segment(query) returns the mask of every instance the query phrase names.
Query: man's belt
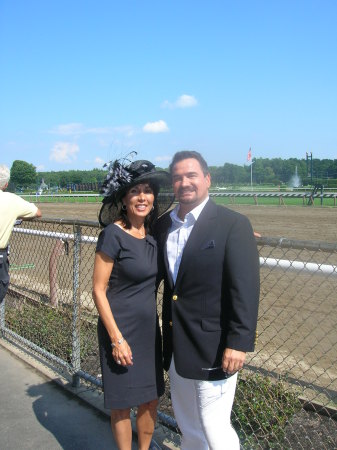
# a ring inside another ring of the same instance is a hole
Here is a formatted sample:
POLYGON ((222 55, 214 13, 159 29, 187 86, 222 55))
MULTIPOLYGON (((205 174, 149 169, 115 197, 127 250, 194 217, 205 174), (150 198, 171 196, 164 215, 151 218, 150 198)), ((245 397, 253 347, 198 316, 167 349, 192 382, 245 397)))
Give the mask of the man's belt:
POLYGON ((5 248, 0 248, 0 252, 3 253, 7 253, 8 251, 8 246, 5 248))

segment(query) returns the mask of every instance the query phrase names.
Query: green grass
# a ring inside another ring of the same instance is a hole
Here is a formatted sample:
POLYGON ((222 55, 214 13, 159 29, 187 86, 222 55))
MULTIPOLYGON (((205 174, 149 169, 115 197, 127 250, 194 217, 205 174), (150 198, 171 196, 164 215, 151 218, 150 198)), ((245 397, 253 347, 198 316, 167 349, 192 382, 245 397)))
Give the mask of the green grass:
MULTIPOLYGON (((70 363, 72 358, 72 311, 67 309, 59 308, 56 309, 44 304, 34 305, 20 300, 20 303, 11 307, 6 307, 6 317, 5 315, 6 326, 21 336, 30 341, 54 355, 70 363)), ((87 324, 89 323, 81 318, 78 325, 81 329, 80 338, 81 347, 80 351, 82 360, 91 353, 96 340, 96 324, 87 324)))
MULTIPOLYGON (((289 198, 283 197, 283 204, 281 204, 278 197, 256 197, 257 205, 262 206, 307 206, 308 199, 305 199, 305 203, 303 205, 303 199, 290 197, 289 198)), ((212 197, 214 201, 218 204, 227 206, 228 205, 256 205, 255 201, 253 197, 212 197)), ((330 198, 324 198, 322 206, 327 207, 334 207, 334 199, 330 198)), ((314 201, 314 206, 321 206, 320 198, 316 198, 314 201)))
POLYGON ((76 194, 72 194, 68 197, 64 195, 60 194, 57 196, 47 196, 25 195, 23 198, 28 201, 35 203, 94 203, 101 202, 103 197, 98 194, 95 196, 81 196, 76 194))
MULTIPOLYGON (((30 202, 39 203, 94 203, 101 202, 103 197, 98 194, 95 196, 81 196, 78 194, 74 194, 71 196, 62 196, 61 193, 59 197, 52 196, 47 196, 25 195, 24 198, 30 202)), ((280 201, 279 197, 257 197, 256 199, 257 205, 262 206, 308 206, 308 197, 303 204, 303 197, 296 198, 292 197, 282 197, 283 203, 280 201)), ((231 197, 212 197, 217 204, 226 205, 256 205, 254 197, 247 197, 233 196, 231 197)), ((315 206, 333 207, 336 206, 333 198, 323 198, 323 203, 321 206, 321 199, 317 197, 314 201, 315 206)))
POLYGON ((282 378, 274 379, 257 374, 251 374, 243 379, 239 379, 233 409, 232 422, 234 427, 240 436, 240 440, 244 449, 273 448, 284 449, 285 430, 292 418, 301 408, 301 404, 294 392, 289 391, 286 382, 282 378))

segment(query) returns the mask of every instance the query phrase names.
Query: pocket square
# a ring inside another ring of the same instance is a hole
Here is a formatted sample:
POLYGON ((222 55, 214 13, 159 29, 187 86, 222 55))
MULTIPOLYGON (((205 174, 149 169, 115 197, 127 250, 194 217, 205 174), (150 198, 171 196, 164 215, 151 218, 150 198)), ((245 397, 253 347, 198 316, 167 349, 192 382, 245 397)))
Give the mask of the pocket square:
POLYGON ((201 247, 202 250, 206 249, 215 248, 215 240, 211 240, 207 242, 201 247))

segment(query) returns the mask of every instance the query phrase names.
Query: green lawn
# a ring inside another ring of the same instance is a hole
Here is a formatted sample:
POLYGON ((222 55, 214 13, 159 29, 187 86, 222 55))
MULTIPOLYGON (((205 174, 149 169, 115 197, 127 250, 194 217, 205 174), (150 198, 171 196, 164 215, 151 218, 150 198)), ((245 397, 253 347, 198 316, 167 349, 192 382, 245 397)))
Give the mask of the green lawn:
MULTIPOLYGON (((213 197, 213 199, 217 204, 228 205, 255 205, 255 204, 263 206, 277 206, 281 205, 290 206, 307 206, 308 202, 308 199, 305 199, 305 203, 303 205, 303 198, 283 197, 283 203, 281 202, 279 197, 257 197, 255 202, 254 197, 213 197)), ((323 202, 322 206, 329 207, 336 206, 333 198, 323 198, 323 202)), ((321 206, 321 199, 317 197, 314 201, 314 206, 321 206)))
MULTIPOLYGON (((288 206, 308 206, 308 198, 305 198, 304 204, 302 196, 298 198, 290 197, 282 197, 282 200, 279 196, 271 197, 247 197, 242 196, 222 197, 217 197, 210 195, 217 204, 228 205, 248 205, 275 206, 283 205, 288 206)), ((33 195, 24 195, 23 197, 30 202, 39 203, 65 203, 63 202, 72 203, 88 203, 101 202, 103 197, 98 194, 94 196, 86 196, 81 193, 81 195, 58 195, 60 196, 46 195, 39 196, 33 195)), ((336 206, 334 198, 323 198, 323 202, 322 206, 329 207, 336 206)), ((321 198, 315 198, 314 203, 315 206, 321 206, 321 198)))

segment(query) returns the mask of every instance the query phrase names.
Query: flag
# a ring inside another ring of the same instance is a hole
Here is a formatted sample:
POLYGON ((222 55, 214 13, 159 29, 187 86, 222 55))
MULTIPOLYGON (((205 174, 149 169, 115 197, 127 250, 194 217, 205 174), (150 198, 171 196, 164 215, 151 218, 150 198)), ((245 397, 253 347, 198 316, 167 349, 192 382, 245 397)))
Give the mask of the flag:
POLYGON ((252 156, 251 149, 250 147, 247 155, 247 162, 250 162, 252 160, 252 156))

